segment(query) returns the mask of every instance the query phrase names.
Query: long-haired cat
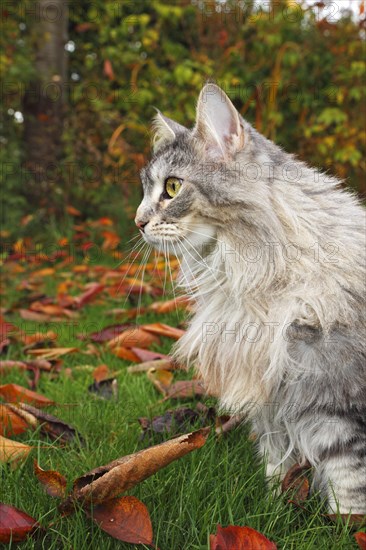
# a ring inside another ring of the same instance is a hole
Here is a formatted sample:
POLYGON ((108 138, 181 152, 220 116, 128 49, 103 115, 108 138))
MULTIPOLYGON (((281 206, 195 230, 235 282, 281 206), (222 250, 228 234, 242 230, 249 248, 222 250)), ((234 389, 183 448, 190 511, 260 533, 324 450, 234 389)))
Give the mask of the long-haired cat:
POLYGON ((181 282, 192 296, 195 304, 188 330, 178 343, 175 356, 187 364, 195 364, 209 391, 219 396, 224 408, 251 418, 266 465, 268 477, 282 476, 294 462, 309 460, 314 467, 314 486, 327 497, 330 510, 342 513, 366 514, 366 400, 365 309, 365 212, 355 196, 339 188, 339 181, 309 167, 266 139, 241 117, 223 91, 214 84, 206 84, 198 99, 196 125, 188 129, 158 113, 155 120, 154 153, 151 162, 140 172, 145 196, 136 214, 136 223, 147 242, 176 254, 181 262, 181 282))

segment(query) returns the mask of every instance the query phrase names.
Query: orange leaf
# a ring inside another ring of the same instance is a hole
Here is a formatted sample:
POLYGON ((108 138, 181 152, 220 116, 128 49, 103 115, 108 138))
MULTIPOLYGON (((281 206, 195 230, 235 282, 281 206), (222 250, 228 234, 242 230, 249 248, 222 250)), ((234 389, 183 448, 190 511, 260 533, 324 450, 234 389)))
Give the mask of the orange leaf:
POLYGON ((29 446, 6 438, 0 435, 0 463, 5 463, 9 462, 16 463, 25 459, 28 455, 32 448, 29 446))
POLYGON ((210 550, 276 550, 276 545, 260 533, 250 527, 230 526, 223 528, 219 525, 217 525, 217 535, 210 535, 210 550))
POLYGON ((93 508, 92 516, 100 528, 116 539, 134 544, 143 544, 148 545, 152 544, 153 536, 153 532, 150 517, 147 507, 139 500, 136 497, 128 496, 109 500, 93 508))
POLYGON ((154 324, 143 325, 142 328, 146 331, 155 334, 172 338, 177 340, 186 333, 185 331, 162 323, 152 323, 154 324))
POLYGON ((357 543, 361 550, 366 550, 366 533, 364 532, 359 532, 354 534, 355 540, 356 538, 357 543))
POLYGON ((153 367, 147 372, 147 376, 154 385, 164 396, 167 395, 168 390, 172 383, 173 377, 173 373, 168 370, 160 369, 158 370, 153 367))
POLYGON ((94 369, 92 374, 93 378, 96 382, 99 382, 109 377, 109 370, 107 365, 100 365, 94 369))
POLYGON ((158 337, 138 326, 131 328, 126 330, 108 342, 108 346, 113 348, 118 346, 131 347, 139 346, 143 348, 147 348, 153 344, 160 344, 160 341, 158 337))
POLYGON ((12 383, 0 386, 0 395, 4 397, 7 401, 11 403, 22 402, 28 403, 36 405, 40 407, 47 406, 55 403, 44 396, 16 384, 10 384, 12 383))
POLYGON ((49 348, 51 349, 43 348, 37 348, 35 349, 31 349, 27 351, 28 354, 40 357, 43 359, 54 360, 58 358, 63 355, 70 353, 76 352, 79 350, 76 348, 49 348))
POLYGON ((67 213, 73 216, 81 216, 81 212, 77 209, 71 205, 67 205, 66 208, 67 213))
POLYGON ((38 525, 35 519, 15 507, 0 503, 0 542, 4 544, 19 542, 23 541, 32 531, 38 525))
POLYGON ((93 298, 104 290, 104 285, 103 285, 99 283, 92 283, 84 293, 78 297, 75 298, 75 304, 78 309, 85 305, 86 303, 90 302, 93 298))
POLYGON ((114 80, 115 77, 113 69, 112 64, 109 59, 106 59, 104 62, 104 73, 109 79, 110 80, 114 80))
POLYGON ((185 308, 189 304, 189 300, 185 296, 181 296, 167 301, 161 302, 155 302, 149 306, 149 309, 158 313, 167 313, 176 311, 177 308, 185 308))
POLYGON ((20 434, 26 431, 29 427, 26 421, 5 405, 0 403, 0 435, 6 436, 10 436, 20 434))
POLYGON ((34 462, 34 472, 37 478, 43 486, 48 494, 53 497, 64 498, 66 494, 66 488, 67 482, 66 478, 56 471, 50 470, 46 471, 39 467, 39 466, 36 460, 34 462))

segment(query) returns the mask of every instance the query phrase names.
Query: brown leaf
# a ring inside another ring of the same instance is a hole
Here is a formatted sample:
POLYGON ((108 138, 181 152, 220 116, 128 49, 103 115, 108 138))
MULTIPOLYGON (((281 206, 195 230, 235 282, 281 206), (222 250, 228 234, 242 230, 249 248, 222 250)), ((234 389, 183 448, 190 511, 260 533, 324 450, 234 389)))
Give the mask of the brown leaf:
POLYGON ((0 542, 4 544, 19 542, 23 541, 38 525, 36 520, 22 511, 12 506, 0 503, 0 542))
POLYGON ((136 347, 132 347, 131 350, 135 355, 137 358, 137 362, 143 362, 150 361, 158 359, 169 359, 171 358, 167 355, 153 351, 143 349, 136 347))
POLYGON ((19 406, 19 414, 25 413, 34 417, 42 424, 41 429, 42 433, 46 434, 53 439, 57 439, 62 442, 67 443, 72 442, 76 437, 83 444, 83 438, 77 430, 70 425, 54 416, 22 402, 19 406))
POLYGON ((147 348, 153 344, 160 344, 160 341, 158 337, 145 330, 142 327, 136 326, 126 330, 121 333, 111 340, 108 344, 109 347, 113 348, 121 346, 126 347, 133 347, 138 346, 143 348, 147 348))
POLYGON ((25 459, 28 455, 32 448, 32 447, 6 438, 0 435, 0 463, 8 463, 6 462, 17 463, 25 459))
POLYGON ((221 435, 230 431, 234 429, 238 426, 243 422, 243 415, 234 415, 232 416, 221 416, 217 417, 216 422, 216 430, 215 430, 217 435, 221 435))
POLYGON ((17 403, 17 402, 34 404, 40 407, 46 406, 55 404, 52 400, 50 400, 44 396, 16 384, 7 384, 0 386, 0 395, 10 403, 17 403))
POLYGON ((201 381, 197 380, 182 380, 176 382, 169 387, 166 393, 166 398, 172 398, 176 399, 181 398, 189 398, 198 397, 206 395, 206 391, 201 381))
POLYGON ((103 71, 105 75, 110 79, 108 80, 114 80, 115 77, 112 64, 110 60, 109 59, 105 59, 107 60, 104 60, 104 67, 103 71))
POLYGON ((282 482, 282 493, 290 491, 295 493, 291 495, 291 501, 296 504, 303 502, 308 498, 309 492, 309 481, 306 476, 306 472, 308 472, 311 466, 307 461, 304 465, 296 464, 291 467, 286 474, 282 482))
POLYGON ((217 524, 217 535, 210 535, 210 550, 276 550, 276 545, 259 532, 249 527, 231 526, 224 528, 217 524))
POLYGON ((0 404, 0 435, 6 436, 10 436, 20 434, 25 432, 29 427, 29 426, 25 420, 4 404, 0 404))
POLYGON ((177 340, 186 333, 184 330, 161 323, 152 323, 154 324, 143 325, 142 327, 144 330, 156 335, 169 337, 173 339, 177 340))
POLYGON ((147 507, 139 500, 136 497, 130 496, 112 499, 94 507, 92 513, 92 517, 99 526, 103 530, 116 539, 134 544, 143 544, 148 545, 152 544, 153 536, 153 532, 150 517, 147 507))
POLYGON ((359 532, 354 534, 356 541, 361 550, 366 550, 366 533, 364 532, 359 532))
POLYGON ((337 522, 340 519, 345 524, 349 526, 356 527, 362 527, 366 525, 366 515, 358 514, 324 514, 325 517, 333 522, 337 522))
POLYGON ((198 412, 186 407, 181 407, 176 409, 166 411, 163 415, 155 417, 151 420, 145 417, 139 418, 138 420, 143 431, 143 436, 150 433, 151 434, 155 433, 160 434, 166 433, 171 435, 188 429, 201 418, 199 412, 198 412))
POLYGON ((202 429, 170 440, 163 443, 120 458, 104 466, 95 469, 87 473, 75 481, 73 490, 61 508, 68 510, 73 501, 91 502, 101 502, 114 497, 138 484, 175 460, 204 445, 208 436, 209 428, 202 429))
POLYGON ((171 371, 162 369, 156 369, 152 366, 147 373, 148 378, 158 390, 165 396, 166 396, 172 383, 173 379, 173 375, 171 371))
POLYGON ((155 302, 149 306, 149 310, 155 311, 156 313, 163 314, 176 311, 177 308, 186 308, 189 302, 188 298, 184 296, 181 296, 174 299, 162 302, 155 302))
POLYGON ((66 497, 66 490, 67 482, 66 478, 56 471, 52 470, 44 471, 38 464, 36 460, 34 460, 34 472, 37 478, 43 486, 47 494, 53 497, 62 498, 66 497))

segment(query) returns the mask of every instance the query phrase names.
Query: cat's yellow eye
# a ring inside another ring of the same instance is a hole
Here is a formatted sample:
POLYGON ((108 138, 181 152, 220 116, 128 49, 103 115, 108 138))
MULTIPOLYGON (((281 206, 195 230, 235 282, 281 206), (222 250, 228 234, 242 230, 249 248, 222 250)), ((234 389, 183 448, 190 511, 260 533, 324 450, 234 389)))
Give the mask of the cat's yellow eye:
POLYGON ((165 180, 165 190, 168 196, 171 198, 175 197, 178 193, 182 185, 182 181, 178 178, 174 177, 170 177, 165 180))

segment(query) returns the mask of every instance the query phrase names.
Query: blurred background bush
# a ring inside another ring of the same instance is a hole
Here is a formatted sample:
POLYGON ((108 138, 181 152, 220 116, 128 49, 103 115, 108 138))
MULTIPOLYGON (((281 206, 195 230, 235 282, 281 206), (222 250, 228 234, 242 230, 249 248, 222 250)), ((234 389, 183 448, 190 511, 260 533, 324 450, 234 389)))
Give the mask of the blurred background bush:
POLYGON ((203 0, 81 0, 69 3, 65 0, 2 1, 2 48, 0 62, 2 77, 1 112, 2 226, 14 230, 31 218, 36 227, 51 215, 61 221, 65 213, 78 209, 83 219, 100 216, 131 217, 140 192, 138 171, 148 157, 150 145, 149 125, 156 106, 167 115, 188 126, 194 123, 196 97, 207 78, 216 81, 228 94, 239 111, 263 134, 310 163, 337 175, 361 194, 365 194, 365 63, 364 59, 365 27, 364 0, 353 0, 351 10, 343 10, 344 1, 276 0, 209 1, 203 0))

